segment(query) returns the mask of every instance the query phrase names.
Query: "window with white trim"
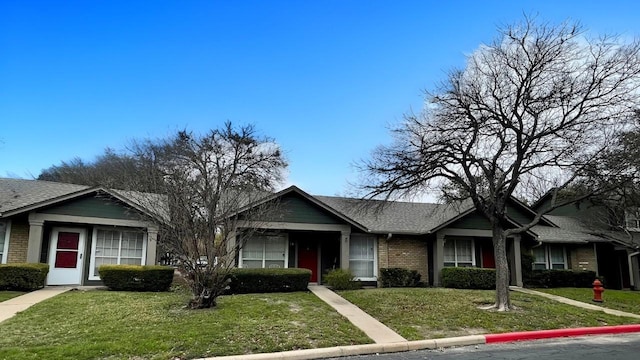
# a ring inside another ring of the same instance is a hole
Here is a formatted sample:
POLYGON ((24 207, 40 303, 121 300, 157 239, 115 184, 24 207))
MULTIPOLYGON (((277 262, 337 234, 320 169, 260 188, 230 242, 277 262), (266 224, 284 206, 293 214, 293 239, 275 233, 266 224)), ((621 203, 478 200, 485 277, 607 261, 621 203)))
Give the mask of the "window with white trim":
POLYGON ((560 245, 542 245, 544 246, 539 246, 532 249, 532 253, 534 260, 532 267, 534 270, 557 269, 567 269, 567 256, 565 247, 560 245))
POLYGON ((361 280, 376 280, 376 266, 375 262, 376 256, 376 241, 375 236, 355 234, 352 234, 350 239, 349 252, 349 269, 356 279, 361 280))
POLYGON ((145 232, 135 230, 113 229, 94 229, 94 239, 92 247, 91 272, 90 279, 95 280, 99 279, 98 269, 100 265, 109 264, 119 264, 144 265, 146 254, 146 249, 145 232))
POLYGON ((10 221, 0 221, 0 264, 7 263, 8 254, 8 250, 10 230, 10 221))
POLYGON ((244 268, 284 268, 288 267, 287 259, 288 255, 288 241, 286 235, 278 235, 276 236, 254 236, 248 239, 240 251, 240 262, 239 267, 244 268))
POLYGON ((547 267, 546 246, 539 246, 532 249, 532 254, 534 258, 533 264, 532 266, 533 270, 542 270, 547 269, 547 267))
POLYGON ((634 230, 640 230, 640 210, 638 209, 632 209, 634 210, 625 211, 625 225, 627 229, 634 230))
POLYGON ((444 245, 444 266, 451 267, 470 267, 475 266, 475 258, 474 243, 473 239, 455 238, 446 238, 444 245))

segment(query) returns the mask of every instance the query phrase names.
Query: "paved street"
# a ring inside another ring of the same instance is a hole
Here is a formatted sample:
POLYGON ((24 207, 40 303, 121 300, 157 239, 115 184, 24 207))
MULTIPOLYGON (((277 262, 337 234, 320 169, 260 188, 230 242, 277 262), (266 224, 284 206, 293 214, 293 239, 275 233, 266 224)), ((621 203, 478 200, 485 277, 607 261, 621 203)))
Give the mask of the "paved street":
POLYGON ((343 360, 423 360, 427 359, 442 360, 448 359, 463 360, 488 359, 549 360, 638 360, 640 352, 640 334, 633 334, 598 336, 544 340, 492 345, 483 345, 435 350, 426 350, 409 352, 339 358, 343 360))

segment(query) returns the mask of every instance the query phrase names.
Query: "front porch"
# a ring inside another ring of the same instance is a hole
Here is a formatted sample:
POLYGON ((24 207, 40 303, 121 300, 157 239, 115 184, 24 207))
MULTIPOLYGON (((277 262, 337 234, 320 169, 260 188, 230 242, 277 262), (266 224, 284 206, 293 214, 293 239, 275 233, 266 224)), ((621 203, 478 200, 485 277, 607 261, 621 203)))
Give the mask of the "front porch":
POLYGON ((50 268, 46 283, 48 285, 97 285, 101 284, 97 268, 103 264, 155 264, 158 228, 138 220, 98 218, 31 212, 28 217, 28 223, 15 222, 15 226, 28 229, 26 252, 26 262, 49 264, 50 268))
MULTIPOLYGON (((243 244, 239 244, 237 266, 241 268, 305 268, 312 271, 311 282, 322 283, 322 278, 328 271, 338 268, 348 269, 350 260, 350 246, 351 228, 347 225, 318 224, 280 223, 262 223, 260 232, 245 239, 243 244)), ((241 236, 237 236, 235 241, 240 241, 241 236)), ((238 233, 241 234, 243 230, 239 228, 238 233)))
MULTIPOLYGON (((492 234, 490 230, 474 229, 447 228, 437 231, 432 250, 433 277, 432 286, 440 286, 442 269, 447 266, 464 267, 495 268, 495 261, 492 234)), ((507 239, 507 261, 510 273, 510 285, 523 287, 521 256, 521 237, 517 235, 507 239)))
MULTIPOLYGON (((360 233, 352 233, 350 225, 330 224, 272 223, 262 223, 259 232, 244 240, 239 249, 237 261, 237 266, 241 268, 271 268, 290 267, 305 268, 312 271, 311 282, 323 283, 323 276, 333 269, 349 269, 357 279, 366 282, 376 282, 378 274, 377 257, 377 240, 375 235, 360 233)), ((243 228, 239 228, 240 235, 243 228)))

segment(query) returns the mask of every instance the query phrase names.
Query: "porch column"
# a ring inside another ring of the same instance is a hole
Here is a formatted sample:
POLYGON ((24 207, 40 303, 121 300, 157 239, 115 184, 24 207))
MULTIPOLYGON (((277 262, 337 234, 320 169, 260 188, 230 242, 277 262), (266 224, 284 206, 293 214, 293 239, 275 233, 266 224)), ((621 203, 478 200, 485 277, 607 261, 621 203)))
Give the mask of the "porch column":
POLYGON ((437 232, 435 244, 433 248, 434 252, 434 258, 433 256, 434 262, 433 266, 434 268, 434 274, 433 285, 436 287, 440 286, 441 280, 441 271, 444 266, 444 242, 445 234, 442 232, 437 232))
POLYGON ((637 252, 632 252, 628 250, 627 251, 629 263, 630 279, 630 285, 632 290, 640 290, 640 278, 639 257, 640 253, 636 251, 637 252))
POLYGON ((228 235, 228 240, 226 244, 226 253, 224 257, 224 264, 228 265, 232 263, 232 267, 237 267, 240 265, 237 261, 239 253, 237 246, 238 239, 239 233, 236 228, 231 231, 228 235))
POLYGON ((519 287, 523 287, 522 271, 521 256, 521 238, 520 234, 513 235, 513 244, 511 248, 510 254, 509 254, 512 266, 511 271, 511 283, 519 287))
POLYGON ((147 237, 146 260, 146 265, 156 265, 157 249, 157 244, 158 228, 147 228, 147 237))
POLYGON ((347 270, 349 269, 349 261, 350 257, 349 253, 350 241, 350 231, 341 231, 340 255, 340 268, 347 270))
POLYGON ((44 221, 32 219, 30 215, 29 224, 30 225, 27 252, 27 263, 39 263, 40 261, 41 249, 42 245, 43 227, 44 221))

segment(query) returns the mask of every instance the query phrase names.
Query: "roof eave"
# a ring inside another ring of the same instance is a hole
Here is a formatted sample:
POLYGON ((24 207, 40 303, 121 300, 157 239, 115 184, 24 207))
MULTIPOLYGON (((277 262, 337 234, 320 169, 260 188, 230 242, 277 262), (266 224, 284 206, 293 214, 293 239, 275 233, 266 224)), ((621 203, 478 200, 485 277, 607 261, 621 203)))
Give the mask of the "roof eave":
POLYGON ((93 187, 74 192, 28 205, 19 208, 13 209, 1 214, 1 217, 5 218, 17 215, 34 210, 47 206, 54 205, 61 202, 69 200, 95 192, 99 191, 102 188, 98 187, 93 187))

